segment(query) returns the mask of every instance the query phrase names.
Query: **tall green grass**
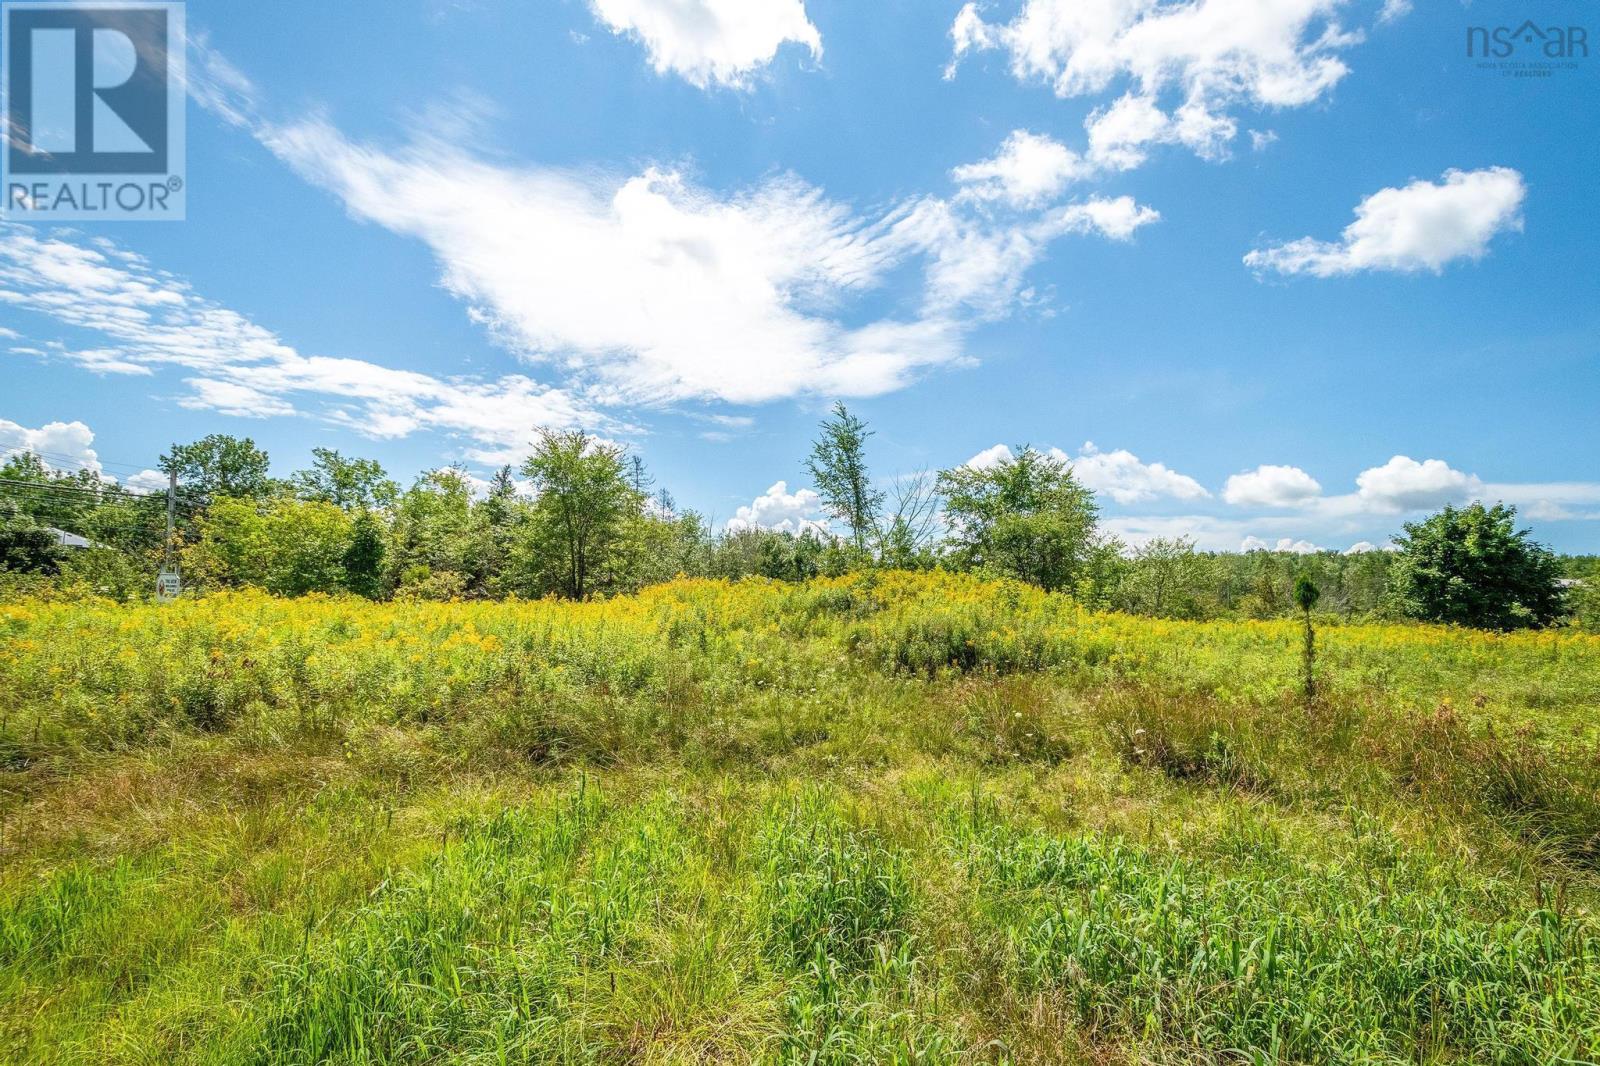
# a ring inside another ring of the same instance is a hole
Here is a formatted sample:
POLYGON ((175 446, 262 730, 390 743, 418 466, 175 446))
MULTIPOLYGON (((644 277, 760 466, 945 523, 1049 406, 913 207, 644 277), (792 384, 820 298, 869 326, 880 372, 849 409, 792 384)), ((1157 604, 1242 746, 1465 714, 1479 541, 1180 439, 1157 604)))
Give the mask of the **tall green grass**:
POLYGON ((1600 766, 1588 717, 1600 702, 1600 652, 1569 636, 1494 638, 1418 628, 1332 628, 1324 641, 1325 684, 1309 708, 1298 698, 1293 628, 1254 624, 1187 625, 1085 614, 1068 600, 1005 584, 894 576, 800 586, 691 583, 604 605, 395 606, 238 597, 158 609, 46 604, 6 608, 0 633, 0 1062, 479 1063, 1585 1062, 1599 1057, 1600 766))

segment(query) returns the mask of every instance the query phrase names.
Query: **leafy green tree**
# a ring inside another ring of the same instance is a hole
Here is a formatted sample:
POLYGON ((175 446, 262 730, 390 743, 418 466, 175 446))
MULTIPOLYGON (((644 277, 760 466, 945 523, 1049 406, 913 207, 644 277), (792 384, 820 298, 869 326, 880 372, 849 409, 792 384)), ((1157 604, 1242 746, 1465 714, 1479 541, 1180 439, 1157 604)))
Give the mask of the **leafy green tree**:
POLYGON ((53 533, 27 513, 12 499, 0 497, 0 571, 49 574, 56 572, 63 554, 53 533))
POLYGON ((1574 621, 1586 631, 1600 634, 1600 577, 1590 577, 1572 589, 1570 598, 1574 621))
POLYGON ((702 517, 692 511, 677 515, 661 510, 653 500, 641 514, 631 520, 625 538, 631 557, 622 575, 630 589, 670 580, 680 575, 708 574, 711 539, 702 517))
POLYGON ((301 595, 312 592, 335 592, 345 587, 346 576, 343 563, 352 542, 352 517, 330 503, 279 497, 263 502, 218 496, 197 524, 198 538, 184 549, 185 570, 201 585, 252 585, 280 595, 301 595))
POLYGON ((787 531, 767 530, 747 530, 743 535, 753 537, 757 547, 754 560, 753 572, 769 578, 791 581, 806 581, 819 575, 825 566, 827 547, 819 536, 809 528, 797 535, 787 531))
POLYGON ((1213 567, 1210 557, 1195 551, 1193 543, 1187 539, 1155 538, 1136 550, 1122 578, 1115 599, 1116 606, 1126 611, 1160 617, 1194 619, 1205 617, 1211 602, 1213 567))
POLYGON ((381 599, 384 591, 385 530, 376 515, 366 509, 355 514, 350 533, 350 540, 342 559, 345 584, 349 591, 369 599, 381 599))
POLYGON ((473 525, 471 491, 464 469, 449 466, 424 473, 399 499, 394 507, 387 561, 390 585, 406 596, 447 599, 467 593, 470 583, 474 546, 471 534, 473 525))
POLYGON ((472 505, 470 532, 472 548, 468 562, 470 576, 469 587, 471 594, 479 596, 495 596, 505 593, 506 572, 514 551, 519 529, 525 518, 526 505, 517 497, 517 490, 510 466, 503 466, 492 476, 486 497, 472 505))
POLYGON ((114 599, 123 603, 146 597, 151 593, 154 565, 140 557, 111 547, 96 546, 66 553, 61 560, 58 580, 61 587, 77 592, 114 599))
POLYGON ((1126 553, 1126 544, 1114 536, 1097 535, 1091 542, 1087 555, 1077 577, 1073 591, 1074 597, 1087 607, 1098 610, 1107 610, 1118 606, 1117 600, 1132 564, 1126 553))
POLYGON ((1071 589, 1093 550, 1098 512, 1093 493, 1077 482, 1066 462, 1026 446, 1015 455, 982 470, 967 465, 939 473, 938 485, 952 528, 953 556, 958 565, 988 570, 1034 583, 1048 590, 1071 589))
POLYGON ((260 499, 272 493, 273 485, 268 473, 270 464, 268 455, 256 446, 252 439, 222 434, 211 434, 196 442, 185 445, 174 445, 171 451, 161 457, 159 464, 161 471, 170 475, 176 471, 180 484, 190 493, 207 499, 222 496, 244 499, 260 499))
POLYGON ((531 515, 528 557, 556 591, 575 599, 583 599, 616 574, 613 568, 632 519, 639 515, 645 498, 629 481, 626 454, 621 447, 601 442, 580 431, 541 430, 533 452, 522 467, 522 474, 532 482, 538 494, 531 515))
POLYGON ((398 487, 376 460, 344 457, 336 450, 316 446, 313 450, 313 464, 311 468, 297 471, 290 477, 295 493, 307 500, 327 502, 346 510, 387 508, 393 504, 398 495, 398 487))
POLYGON ((85 531, 88 515, 103 504, 126 498, 119 488, 86 468, 70 472, 53 469, 32 451, 19 451, 0 464, 0 497, 12 500, 20 512, 33 518, 38 525, 58 528, 81 534, 85 531))
POLYGON ((859 553, 867 550, 869 538, 875 531, 885 497, 883 492, 872 487, 865 458, 865 442, 872 434, 865 422, 850 413, 842 402, 837 402, 830 416, 821 423, 807 465, 827 512, 848 525, 854 546, 859 553))
POLYGON ((268 534, 274 544, 267 588, 278 595, 301 595, 313 592, 337 592, 347 587, 347 574, 343 565, 353 541, 353 519, 348 513, 331 503, 277 498, 268 505, 268 534))
POLYGON ((1404 534, 1395 539, 1400 552, 1393 566, 1392 593, 1402 614, 1427 621, 1503 630, 1547 625, 1561 617, 1565 608, 1558 557, 1542 545, 1530 540, 1530 530, 1515 528, 1516 509, 1500 504, 1490 507, 1475 503, 1463 508, 1450 506, 1423 521, 1404 524, 1404 534))
POLYGON ((197 522, 195 540, 183 548, 183 567, 191 582, 204 586, 219 587, 248 585, 265 588, 272 569, 274 545, 265 512, 254 500, 224 496, 212 499, 202 518, 197 522))

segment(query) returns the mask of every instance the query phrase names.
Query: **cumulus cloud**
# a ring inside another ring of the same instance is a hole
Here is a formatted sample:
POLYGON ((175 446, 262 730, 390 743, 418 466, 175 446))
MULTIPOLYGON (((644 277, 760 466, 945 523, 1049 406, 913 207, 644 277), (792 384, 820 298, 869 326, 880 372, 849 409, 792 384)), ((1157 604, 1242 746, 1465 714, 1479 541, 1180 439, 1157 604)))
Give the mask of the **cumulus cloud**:
MULTIPOLYGON (((1398 517, 1471 502, 1503 503, 1515 506, 1527 518, 1545 521, 1583 520, 1600 517, 1600 482, 1485 482, 1478 476, 1458 470, 1440 458, 1417 460, 1398 454, 1383 464, 1362 470, 1356 477, 1355 491, 1324 496, 1320 483, 1298 467, 1265 465, 1229 478, 1221 494, 1227 503, 1244 509, 1294 511, 1271 521, 1299 527, 1309 520, 1334 533, 1373 533, 1398 517)), ((1357 552, 1372 549, 1371 541, 1360 541, 1350 550, 1357 552)))
POLYGON ((488 380, 463 377, 443 378, 355 359, 303 355, 251 320, 196 293, 189 284, 107 239, 41 234, 20 226, 0 227, 0 305, 46 317, 61 327, 92 332, 111 343, 83 351, 56 342, 40 353, 102 372, 109 363, 142 374, 165 368, 187 369, 190 392, 178 401, 182 406, 248 417, 270 417, 297 414, 296 397, 315 400, 314 412, 371 437, 400 437, 424 428, 460 434, 472 441, 468 456, 490 463, 522 455, 534 425, 573 426, 618 431, 627 428, 573 394, 515 375, 488 380))
POLYGON ((1358 555, 1380 550, 1377 545, 1369 541, 1361 540, 1353 544, 1342 553, 1345 555, 1358 555))
POLYGON ((1361 39, 1340 29, 1334 17, 1343 0, 1194 0, 1188 3, 1157 4, 1147 0, 1027 0, 1010 22, 986 22, 975 2, 962 7, 950 29, 955 54, 946 76, 952 76, 961 57, 978 50, 999 49, 1008 55, 1012 72, 1019 80, 1046 82, 1063 98, 1100 94, 1121 85, 1126 90, 1116 104, 1090 118, 1091 134, 1101 124, 1102 158, 1119 158, 1122 165, 1137 165, 1149 143, 1179 143, 1210 157, 1221 155, 1238 131, 1232 112, 1242 108, 1298 107, 1321 99, 1349 70, 1337 54, 1361 39))
POLYGON ((125 488, 138 493, 146 493, 164 491, 169 487, 169 476, 161 471, 150 469, 146 469, 126 478, 123 483, 125 488))
POLYGON ((701 89, 716 85, 748 89, 754 72, 770 63, 781 46, 790 42, 805 47, 815 59, 822 56, 821 34, 807 16, 802 0, 589 0, 596 17, 615 33, 631 35, 643 44, 657 74, 674 73, 701 89))
POLYGON ((1208 497, 1210 493, 1194 479, 1173 470, 1160 462, 1145 463, 1125 448, 1103 453, 1091 442, 1085 442, 1076 457, 1067 459, 1079 480, 1088 487, 1124 505, 1162 498, 1190 500, 1208 497))
MULTIPOLYGON (((1160 462, 1146 463, 1125 448, 1104 452, 1092 442, 1086 442, 1075 457, 1059 448, 1049 448, 1046 453, 1069 466, 1080 483, 1120 504, 1140 503, 1160 498, 1192 500, 1209 497, 1210 493, 1194 479, 1173 470, 1160 462)), ((1013 459, 1015 454, 1004 444, 995 444, 971 457, 964 465, 978 470, 987 470, 1013 459)))
POLYGON ((1051 137, 1020 129, 1011 132, 994 158, 955 168, 950 176, 964 187, 964 195, 981 200, 1000 200, 1017 207, 1036 206, 1059 196, 1069 183, 1084 176, 1087 171, 1084 161, 1074 152, 1051 137))
POLYGON ((1440 182, 1416 181, 1403 187, 1383 189, 1366 198, 1356 209, 1356 220, 1346 227, 1339 242, 1323 241, 1308 237, 1255 250, 1244 256, 1245 264, 1255 270, 1329 277, 1371 270, 1408 273, 1425 270, 1438 273, 1452 261, 1480 259, 1488 253, 1490 241, 1499 233, 1522 230, 1521 208, 1527 191, 1521 173, 1508 167, 1492 167, 1475 171, 1447 170, 1440 182))
POLYGON ((1283 537, 1271 542, 1256 536, 1247 536, 1240 542, 1239 550, 1243 552, 1264 551, 1286 552, 1298 554, 1311 554, 1324 550, 1319 546, 1308 540, 1283 537))
POLYGON ((1464 502, 1481 492, 1482 483, 1474 476, 1455 470, 1442 460, 1430 459, 1419 462, 1403 455, 1396 455, 1383 465, 1362 471, 1357 478, 1357 495, 1362 502, 1378 510, 1395 512, 1436 508, 1448 504, 1464 502))
POLYGON ((102 473, 101 460, 92 445, 95 436, 90 427, 81 421, 47 423, 37 428, 29 428, 12 421, 0 419, 0 462, 22 452, 31 452, 38 456, 49 466, 67 471, 85 470, 98 475, 102 473))
POLYGON ((820 495, 812 489, 801 488, 789 493, 786 481, 779 480, 749 505, 739 507, 735 515, 726 522, 727 532, 737 532, 760 529, 799 534, 809 530, 821 534, 828 534, 827 520, 823 513, 820 495))
POLYGON ((1223 497, 1227 503, 1237 506, 1270 507, 1298 506, 1316 498, 1322 493, 1322 486, 1305 471, 1293 466, 1263 464, 1254 470, 1230 476, 1224 486, 1223 497))
POLYGON ((988 470, 998 466, 1012 459, 1014 454, 1006 444, 996 444, 979 452, 966 461, 964 465, 976 470, 988 470))

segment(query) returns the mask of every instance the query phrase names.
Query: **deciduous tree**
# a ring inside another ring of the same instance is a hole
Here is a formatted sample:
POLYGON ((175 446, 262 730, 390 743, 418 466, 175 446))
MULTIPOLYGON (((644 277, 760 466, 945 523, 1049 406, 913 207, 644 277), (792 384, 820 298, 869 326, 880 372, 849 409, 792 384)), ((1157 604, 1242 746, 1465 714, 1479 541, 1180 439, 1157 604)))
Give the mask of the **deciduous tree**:
POLYGON ((1018 578, 1050 590, 1071 588, 1093 547, 1098 512, 1092 491, 1079 484, 1066 462, 1028 446, 987 469, 964 466, 940 472, 938 484, 952 528, 953 555, 956 563, 1018 578))
POLYGON ((1490 507, 1475 503, 1463 508, 1449 506, 1426 520, 1404 524, 1404 534, 1395 539, 1400 551, 1393 568, 1391 591, 1402 613, 1423 620, 1500 630, 1545 626, 1561 617, 1565 608, 1558 560, 1551 551, 1530 539, 1530 530, 1515 528, 1516 509, 1500 504, 1490 507))

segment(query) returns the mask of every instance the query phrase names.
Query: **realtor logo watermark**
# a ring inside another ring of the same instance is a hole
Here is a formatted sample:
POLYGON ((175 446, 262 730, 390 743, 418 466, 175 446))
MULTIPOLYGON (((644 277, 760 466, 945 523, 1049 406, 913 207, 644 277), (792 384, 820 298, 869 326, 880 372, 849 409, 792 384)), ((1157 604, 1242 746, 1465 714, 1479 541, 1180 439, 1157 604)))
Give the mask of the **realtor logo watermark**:
POLYGON ((186 206, 184 8, 181 2, 90 2, 83 0, 16 0, 1 5, 0 90, 6 148, 0 160, 1 216, 15 221, 182 220, 186 206))
POLYGON ((1575 25, 1541 25, 1529 18, 1517 25, 1469 26, 1466 33, 1467 58, 1477 60, 1477 68, 1505 77, 1542 78, 1578 70, 1580 62, 1590 57, 1588 27, 1575 25))

